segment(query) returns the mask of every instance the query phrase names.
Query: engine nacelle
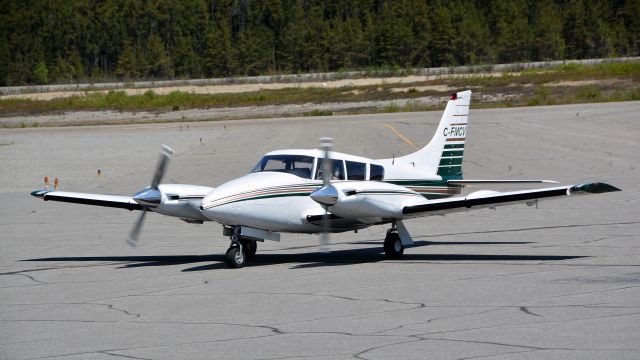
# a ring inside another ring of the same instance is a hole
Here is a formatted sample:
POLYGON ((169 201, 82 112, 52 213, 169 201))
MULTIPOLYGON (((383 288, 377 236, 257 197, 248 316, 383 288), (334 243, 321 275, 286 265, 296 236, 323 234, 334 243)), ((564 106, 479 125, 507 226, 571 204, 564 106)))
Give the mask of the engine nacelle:
MULTIPOLYGON (((148 206, 153 211, 162 214, 177 217, 188 220, 203 221, 209 220, 203 216, 200 210, 201 200, 209 193, 214 189, 214 188, 194 185, 178 184, 160 184, 157 189, 158 194, 149 193, 151 199, 156 194, 159 198, 159 202, 154 206, 148 206)), ((138 195, 147 190, 155 191, 148 188, 140 191, 138 195)))
POLYGON ((322 205, 327 206, 331 213, 343 218, 352 219, 366 219, 370 220, 395 219, 402 217, 402 211, 405 206, 413 205, 424 202, 424 198, 418 193, 401 186, 383 182, 365 181, 351 181, 347 182, 335 182, 312 193, 311 198, 322 205))

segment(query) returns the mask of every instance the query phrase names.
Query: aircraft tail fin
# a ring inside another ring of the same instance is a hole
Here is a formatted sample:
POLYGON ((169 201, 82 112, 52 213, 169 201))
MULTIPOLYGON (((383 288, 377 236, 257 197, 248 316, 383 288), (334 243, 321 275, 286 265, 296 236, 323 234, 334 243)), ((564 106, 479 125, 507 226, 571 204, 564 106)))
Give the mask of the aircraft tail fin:
POLYGON ((447 179, 462 179, 462 162, 467 131, 467 125, 471 95, 471 90, 461 92, 455 93, 451 95, 437 129, 430 142, 423 148, 416 152, 396 159, 396 161, 402 161, 408 163, 413 163, 416 167, 435 175, 439 175, 447 179))

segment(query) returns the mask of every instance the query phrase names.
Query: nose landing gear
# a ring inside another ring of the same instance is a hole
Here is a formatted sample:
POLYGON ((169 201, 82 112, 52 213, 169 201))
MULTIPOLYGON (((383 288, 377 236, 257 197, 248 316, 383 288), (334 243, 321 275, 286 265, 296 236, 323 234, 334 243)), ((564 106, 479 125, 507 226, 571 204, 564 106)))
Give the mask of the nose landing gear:
POLYGON ((240 268, 245 266, 247 260, 252 258, 255 256, 257 249, 257 244, 256 240, 245 238, 240 236, 240 227, 232 227, 230 237, 231 243, 229 248, 226 253, 226 260, 229 267, 234 268, 240 268))
POLYGON ((245 251, 241 241, 239 240, 239 236, 240 228, 235 226, 232 230, 230 237, 231 241, 230 246, 226 253, 226 257, 227 263, 231 268, 241 268, 246 264, 246 260, 245 251))

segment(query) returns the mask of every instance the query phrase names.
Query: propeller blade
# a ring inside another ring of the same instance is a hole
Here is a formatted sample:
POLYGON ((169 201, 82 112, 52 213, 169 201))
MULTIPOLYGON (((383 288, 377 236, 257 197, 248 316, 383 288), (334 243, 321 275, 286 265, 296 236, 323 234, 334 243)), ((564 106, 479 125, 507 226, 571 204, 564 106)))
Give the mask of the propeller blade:
POLYGON ((166 172, 167 167, 170 159, 174 152, 170 147, 166 145, 162 145, 160 154, 160 158, 155 172, 152 179, 151 184, 151 189, 156 189, 162 180, 166 172))
POLYGON ((127 242, 131 247, 135 247, 137 244, 138 239, 141 231, 147 211, 147 207, 144 207, 144 208, 141 214, 138 218, 131 231, 127 240, 127 242))
MULTIPOLYGON (((324 152, 324 157, 322 162, 323 180, 323 186, 322 190, 330 189, 331 178, 332 166, 332 162, 330 159, 330 152, 333 146, 333 139, 328 137, 320 138, 320 147, 324 152)), ((320 252, 329 252, 328 244, 330 243, 329 234, 331 232, 329 212, 327 204, 322 204, 325 211, 322 222, 323 226, 323 230, 320 236, 320 252)))
POLYGON ((328 246, 330 241, 329 234, 331 230, 330 225, 329 212, 328 214, 327 207, 325 207, 325 213, 323 219, 323 231, 320 235, 320 251, 325 253, 330 251, 328 246))
POLYGON ((333 139, 326 137, 320 139, 320 146, 324 153, 324 157, 322 162, 323 180, 323 186, 326 186, 330 184, 331 174, 331 161, 329 157, 331 148, 333 147, 333 139))
POLYGON ((168 145, 162 145, 159 160, 149 188, 142 189, 132 197, 134 201, 144 206, 141 214, 138 218, 131 231, 127 240, 127 242, 131 247, 135 247, 142 229, 145 217, 150 205, 152 207, 160 206, 162 199, 162 195, 158 188, 158 186, 162 180, 166 172, 169 161, 174 152, 168 145))

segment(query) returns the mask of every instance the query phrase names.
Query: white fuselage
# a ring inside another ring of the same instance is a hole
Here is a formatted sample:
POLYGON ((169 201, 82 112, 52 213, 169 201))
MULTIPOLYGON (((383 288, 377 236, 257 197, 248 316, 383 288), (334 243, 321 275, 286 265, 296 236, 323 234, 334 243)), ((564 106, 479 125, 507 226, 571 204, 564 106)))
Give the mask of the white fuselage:
MULTIPOLYGON (((276 232, 317 233, 323 230, 321 222, 313 220, 325 214, 325 208, 309 196, 324 185, 322 180, 317 179, 322 153, 316 150, 282 150, 269 153, 264 156, 307 156, 312 158, 310 169, 303 171, 299 169, 279 170, 258 170, 225 183, 214 189, 203 198, 201 205, 202 215, 210 220, 219 222, 227 226, 244 226, 276 232)), ((425 202, 431 193, 436 197, 450 196, 459 192, 451 192, 449 187, 440 183, 442 178, 430 176, 430 179, 409 167, 392 164, 350 155, 332 152, 330 158, 339 162, 341 177, 331 181, 332 185, 339 189, 341 195, 339 203, 329 207, 328 211, 341 219, 340 226, 332 226, 333 232, 352 230, 375 224, 388 222, 401 216, 402 207, 425 202), (383 170, 383 176, 391 175, 398 182, 416 179, 440 184, 428 186, 402 186, 393 184, 394 180, 366 181, 375 176, 375 166, 383 170), (356 177, 354 167, 367 170, 361 172, 356 177)))

